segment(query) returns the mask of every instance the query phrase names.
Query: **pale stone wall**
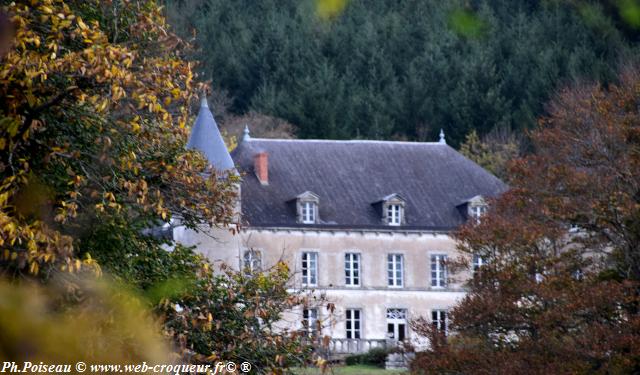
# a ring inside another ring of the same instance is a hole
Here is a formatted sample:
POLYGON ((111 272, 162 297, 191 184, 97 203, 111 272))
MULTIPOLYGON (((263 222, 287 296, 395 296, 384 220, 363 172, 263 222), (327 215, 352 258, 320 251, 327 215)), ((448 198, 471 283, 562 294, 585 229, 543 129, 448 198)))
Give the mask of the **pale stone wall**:
MULTIPOLYGON (((455 242, 445 233, 304 230, 296 229, 285 230, 249 229, 236 236, 225 230, 217 230, 204 234, 186 230, 175 234, 175 239, 184 244, 197 246, 197 250, 214 262, 222 261, 235 267, 240 267, 243 252, 248 249, 261 251, 263 269, 267 268, 282 260, 288 263, 294 275, 291 287, 298 290, 301 286, 301 252, 306 251, 318 252, 318 285, 313 293, 317 296, 322 295, 337 307, 331 320, 325 304, 319 309, 319 318, 325 320, 324 333, 334 338, 342 338, 346 336, 344 320, 344 309, 353 308, 362 310, 362 339, 385 339, 387 330, 386 312, 387 308, 402 308, 408 311, 409 319, 424 316, 430 319, 432 309, 447 310, 464 296, 463 282, 469 273, 450 275, 455 279, 444 288, 432 288, 430 254, 446 254, 451 260, 460 256, 455 247, 455 242), (387 256, 391 253, 404 255, 404 286, 400 288, 387 287, 387 256), (347 252, 361 253, 361 287, 345 286, 344 257, 347 252)), ((301 311, 292 311, 285 316, 285 321, 288 325, 300 327, 301 311)))
POLYGON ((239 270, 241 256, 243 247, 242 244, 242 236, 233 233, 232 230, 236 227, 213 229, 206 226, 201 226, 200 231, 195 231, 182 227, 175 228, 173 235, 176 242, 186 246, 196 246, 195 251, 203 255, 210 261, 214 263, 225 263, 239 270))

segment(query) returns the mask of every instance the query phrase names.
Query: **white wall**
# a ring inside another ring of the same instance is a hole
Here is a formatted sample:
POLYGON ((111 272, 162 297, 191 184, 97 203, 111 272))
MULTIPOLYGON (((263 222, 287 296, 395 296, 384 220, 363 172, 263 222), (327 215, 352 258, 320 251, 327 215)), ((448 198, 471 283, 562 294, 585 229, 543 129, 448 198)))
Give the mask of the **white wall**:
MULTIPOLYGON (((281 260, 285 261, 295 274, 291 287, 297 290, 300 286, 301 251, 318 251, 318 284, 315 295, 324 294, 328 301, 334 303, 336 307, 333 322, 327 319, 324 333, 336 338, 345 338, 344 308, 358 308, 362 310, 362 338, 373 339, 386 339, 386 308, 406 308, 410 318, 424 316, 430 319, 432 309, 448 309, 464 296, 464 280, 469 273, 453 275, 455 280, 444 289, 431 287, 430 254, 447 254, 451 260, 460 256, 455 247, 455 242, 445 233, 397 233, 387 232, 304 230, 297 229, 285 230, 267 230, 249 229, 235 236, 226 230, 216 229, 206 234, 185 230, 174 233, 175 239, 186 245, 196 245, 198 251, 214 262, 222 261, 236 268, 240 266, 240 261, 243 251, 250 248, 261 252, 263 268, 272 266, 281 260), (404 288, 387 287, 387 257, 388 253, 399 253, 404 255, 404 288), (344 256, 348 251, 361 253, 361 287, 345 286, 344 265, 344 256)), ((285 318, 289 325, 300 326, 301 312, 290 312, 285 318)), ((327 318, 329 315, 324 307, 320 311, 320 318, 327 318)))

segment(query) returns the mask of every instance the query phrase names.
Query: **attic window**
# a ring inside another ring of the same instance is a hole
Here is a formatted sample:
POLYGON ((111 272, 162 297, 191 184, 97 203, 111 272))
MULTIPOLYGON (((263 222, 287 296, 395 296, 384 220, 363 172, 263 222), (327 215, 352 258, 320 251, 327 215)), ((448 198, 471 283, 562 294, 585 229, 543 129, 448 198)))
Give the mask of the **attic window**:
POLYGON ((405 209, 406 201, 398 194, 394 193, 384 197, 372 204, 379 214, 384 225, 395 226, 400 226, 406 224, 405 209))
POLYGON ((315 224, 319 222, 319 196, 312 192, 307 191, 295 197, 296 206, 297 222, 304 224, 315 224))
POLYGON ((316 203, 314 202, 303 202, 302 205, 302 223, 307 224, 311 224, 315 223, 316 211, 316 203))
POLYGON ((460 211, 464 216, 467 220, 473 220, 472 223, 478 224, 481 222, 481 218, 486 214, 488 210, 488 206, 486 201, 481 195, 477 195, 473 197, 464 201, 457 206, 460 211))
POLYGON ((388 224, 393 226, 397 226, 401 225, 402 221, 402 208, 400 204, 389 204, 387 207, 387 222, 388 224))
POLYGON ((481 217, 485 214, 487 210, 487 206, 485 205, 478 205, 474 206, 470 206, 470 212, 471 216, 475 221, 476 223, 480 223, 481 219, 481 217))

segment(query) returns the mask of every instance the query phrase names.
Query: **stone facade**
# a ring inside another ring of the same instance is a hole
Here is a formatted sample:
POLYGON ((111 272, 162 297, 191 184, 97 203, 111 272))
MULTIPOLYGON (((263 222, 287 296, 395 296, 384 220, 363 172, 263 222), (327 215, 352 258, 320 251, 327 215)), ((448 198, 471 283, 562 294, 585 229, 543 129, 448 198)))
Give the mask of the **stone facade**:
MULTIPOLYGON (((259 253, 261 268, 267 268, 282 260, 286 262, 294 274, 290 288, 311 290, 317 295, 322 294, 328 302, 335 304, 336 310, 331 314, 320 305, 316 317, 323 322, 323 333, 335 339, 355 338, 356 330, 359 339, 380 340, 389 340, 389 324, 403 324, 407 340, 415 338, 408 325, 408 320, 420 316, 430 319, 434 310, 446 311, 464 296, 464 281, 470 274, 463 272, 455 275, 447 274, 444 286, 434 286, 431 269, 432 255, 446 255, 450 260, 458 257, 454 242, 446 232, 409 232, 358 230, 322 230, 291 228, 253 229, 249 228, 234 236, 229 231, 219 230, 208 234, 183 229, 174 233, 174 238, 181 243, 192 246, 213 262, 223 262, 239 269, 244 268, 245 252, 250 250, 259 253), (317 253, 315 285, 305 285, 302 279, 303 253, 317 253), (346 254, 359 254, 359 279, 357 285, 347 285, 345 270, 346 254), (388 286, 389 255, 400 255, 402 264, 401 286, 388 286), (347 337, 346 309, 359 310, 359 329, 352 331, 352 337, 347 337), (400 309, 406 311, 406 323, 401 323, 401 319, 387 319, 388 310, 400 309)), ((303 311, 292 311, 284 319, 302 329, 303 311)))

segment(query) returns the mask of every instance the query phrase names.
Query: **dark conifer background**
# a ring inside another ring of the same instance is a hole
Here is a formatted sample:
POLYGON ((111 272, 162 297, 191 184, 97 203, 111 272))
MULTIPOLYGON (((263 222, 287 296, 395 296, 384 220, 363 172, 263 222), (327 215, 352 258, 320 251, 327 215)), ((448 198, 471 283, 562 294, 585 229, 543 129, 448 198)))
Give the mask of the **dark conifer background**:
POLYGON ((557 89, 581 81, 611 81, 619 67, 633 52, 632 42, 636 39, 633 12, 615 6, 613 2, 493 0, 469 1, 422 0, 418 1, 348 1, 341 13, 329 18, 319 17, 314 0, 166 0, 169 19, 182 36, 195 37, 203 78, 212 80, 214 89, 229 96, 231 113, 237 115, 252 111, 283 119, 293 125, 298 138, 354 138, 435 140, 440 127, 444 129, 451 144, 458 146, 473 129, 482 137, 495 129, 517 131, 531 127, 544 112, 544 105, 557 89))

